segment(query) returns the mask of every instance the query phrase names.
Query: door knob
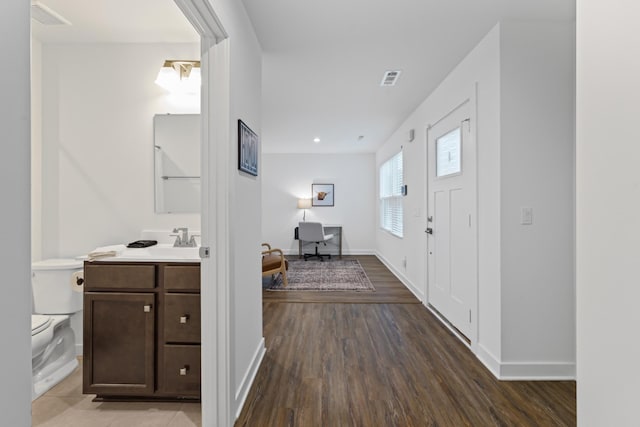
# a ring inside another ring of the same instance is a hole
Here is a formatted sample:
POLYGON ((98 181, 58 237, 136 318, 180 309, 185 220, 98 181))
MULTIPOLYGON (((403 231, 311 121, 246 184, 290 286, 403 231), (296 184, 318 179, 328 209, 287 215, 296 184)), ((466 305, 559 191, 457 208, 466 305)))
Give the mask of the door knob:
POLYGON ((189 315, 184 315, 180 317, 180 322, 181 324, 185 324, 187 323, 189 319, 189 315))
POLYGON ((433 234, 433 229, 430 227, 429 227, 424 231, 428 234, 432 234, 431 235, 433 234))
POLYGON ((186 376, 188 371, 188 366, 186 366, 184 367, 179 369, 179 375, 182 376, 186 376))
POLYGON ((146 304, 148 305, 144 305, 143 310, 145 312, 150 312, 152 307, 150 304, 146 304))

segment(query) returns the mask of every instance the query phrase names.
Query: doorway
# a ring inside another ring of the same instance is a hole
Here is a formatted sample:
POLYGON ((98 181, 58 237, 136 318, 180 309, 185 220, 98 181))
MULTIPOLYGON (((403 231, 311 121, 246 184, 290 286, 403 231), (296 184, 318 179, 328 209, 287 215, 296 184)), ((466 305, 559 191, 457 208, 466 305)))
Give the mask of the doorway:
MULTIPOLYGON (((228 152, 218 147, 228 140, 229 115, 228 108, 228 48, 224 42, 226 36, 207 0, 174 0, 197 31, 201 39, 201 54, 203 85, 202 104, 202 177, 203 181, 202 194, 202 245, 217 248, 216 234, 210 230, 227 229, 225 219, 216 215, 214 203, 208 200, 215 200, 215 195, 226 182, 218 182, 217 178, 218 163, 228 163, 228 152), (210 75, 214 74, 223 80, 214 83, 210 75)), ((211 313, 211 319, 206 319, 203 314, 203 325, 207 325, 202 332, 202 375, 203 381, 202 390, 202 417, 204 425, 224 425, 228 423, 220 421, 230 419, 228 405, 230 394, 228 383, 223 376, 220 380, 215 373, 228 371, 228 363, 226 342, 228 335, 222 332, 228 330, 227 310, 228 300, 226 289, 218 289, 216 284, 220 275, 226 275, 226 265, 218 260, 208 259, 202 262, 203 301, 208 301, 206 313, 211 313), (220 310, 209 310, 214 303, 220 310), (218 336, 222 336, 222 345, 218 344, 218 336)))
POLYGON ((440 314, 468 344, 475 342, 477 318, 477 196, 475 123, 474 102, 468 98, 428 128, 427 133, 427 255, 427 304, 440 314))

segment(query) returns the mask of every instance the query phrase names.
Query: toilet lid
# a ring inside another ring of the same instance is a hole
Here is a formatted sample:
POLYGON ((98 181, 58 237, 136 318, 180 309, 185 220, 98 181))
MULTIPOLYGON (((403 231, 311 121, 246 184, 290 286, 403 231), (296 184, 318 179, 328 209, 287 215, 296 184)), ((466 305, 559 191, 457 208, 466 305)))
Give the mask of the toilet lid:
POLYGON ((33 314, 32 317, 32 336, 37 334, 48 327, 52 320, 49 316, 33 314))
POLYGON ((83 261, 76 259, 47 259, 42 261, 32 262, 32 270, 36 271, 43 270, 56 270, 77 269, 81 269, 83 266, 83 261))

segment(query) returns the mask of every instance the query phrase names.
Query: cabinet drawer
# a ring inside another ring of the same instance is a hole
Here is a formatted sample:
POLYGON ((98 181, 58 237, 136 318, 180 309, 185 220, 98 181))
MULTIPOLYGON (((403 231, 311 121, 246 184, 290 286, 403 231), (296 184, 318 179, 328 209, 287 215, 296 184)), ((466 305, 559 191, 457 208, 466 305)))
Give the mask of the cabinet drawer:
POLYGON ((175 294, 165 294, 164 305, 164 341, 168 343, 200 343, 201 318, 200 311, 200 294, 175 294))
POLYGON ((164 345, 164 368, 163 372, 164 382, 164 391, 167 393, 174 393, 179 396, 200 396, 201 370, 201 347, 198 345, 193 346, 173 345, 164 345))
POLYGON ((168 265, 164 267, 163 284, 165 290, 191 290, 200 291, 200 265, 168 265))
POLYGON ((111 288, 116 289, 123 289, 127 288, 134 289, 151 289, 155 288, 155 265, 123 265, 121 264, 115 265, 88 263, 87 261, 84 266, 85 289, 111 288))

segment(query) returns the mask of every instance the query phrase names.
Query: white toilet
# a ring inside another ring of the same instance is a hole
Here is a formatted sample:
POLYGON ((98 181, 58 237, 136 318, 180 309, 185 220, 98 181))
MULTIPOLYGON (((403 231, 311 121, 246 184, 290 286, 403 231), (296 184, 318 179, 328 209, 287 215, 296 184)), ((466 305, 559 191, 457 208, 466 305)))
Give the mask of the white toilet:
POLYGON ((34 307, 35 314, 32 315, 32 369, 33 379, 32 400, 36 399, 71 373, 78 365, 75 346, 75 335, 70 322, 70 316, 82 310, 83 299, 82 288, 77 281, 77 274, 81 274, 83 267, 82 261, 73 259, 51 259, 32 263, 32 283, 34 307))

